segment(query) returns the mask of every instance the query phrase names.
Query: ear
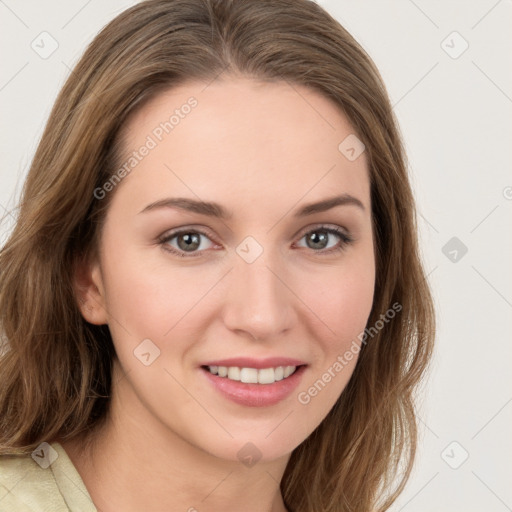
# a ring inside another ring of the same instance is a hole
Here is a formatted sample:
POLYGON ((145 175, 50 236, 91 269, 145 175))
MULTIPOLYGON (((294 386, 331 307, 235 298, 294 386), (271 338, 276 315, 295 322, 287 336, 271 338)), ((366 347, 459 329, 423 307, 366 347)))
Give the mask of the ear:
POLYGON ((76 264, 74 272, 73 281, 74 289, 80 311, 85 320, 91 324, 100 325, 108 324, 108 317, 106 305, 106 301, 102 274, 100 265, 98 261, 91 262, 83 260, 76 264))

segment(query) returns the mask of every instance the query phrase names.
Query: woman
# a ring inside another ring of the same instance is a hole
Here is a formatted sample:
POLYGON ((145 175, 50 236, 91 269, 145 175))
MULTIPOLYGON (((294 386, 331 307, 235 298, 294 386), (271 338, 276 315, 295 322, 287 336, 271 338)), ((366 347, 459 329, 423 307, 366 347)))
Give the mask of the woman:
POLYGON ((412 466, 416 444, 413 392, 429 362, 434 335, 433 305, 417 247, 414 205, 399 134, 386 92, 374 64, 351 36, 317 4, 306 0, 147 0, 122 13, 96 36, 58 96, 26 181, 16 226, 0 254, 0 322, 5 343, 0 366, 0 510, 121 510, 368 511, 388 509, 404 486, 412 466))

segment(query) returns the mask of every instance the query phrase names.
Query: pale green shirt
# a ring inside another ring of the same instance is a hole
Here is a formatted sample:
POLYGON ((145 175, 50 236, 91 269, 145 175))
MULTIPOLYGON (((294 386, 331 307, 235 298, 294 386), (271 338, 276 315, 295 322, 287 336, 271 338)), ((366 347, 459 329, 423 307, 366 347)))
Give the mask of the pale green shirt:
POLYGON ((17 456, 0 456, 0 512, 97 512, 95 507, 79 474, 62 446, 58 443, 45 444, 38 452, 37 448, 31 455, 17 456))

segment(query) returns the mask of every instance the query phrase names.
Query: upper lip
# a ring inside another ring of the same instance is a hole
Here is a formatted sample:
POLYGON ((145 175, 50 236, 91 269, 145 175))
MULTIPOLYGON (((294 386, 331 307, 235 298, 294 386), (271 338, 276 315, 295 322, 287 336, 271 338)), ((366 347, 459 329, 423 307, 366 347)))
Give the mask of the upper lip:
POLYGON ((265 368, 273 368, 281 366, 301 366, 306 364, 305 362, 297 359, 285 357, 270 357, 262 359, 258 359, 247 357, 236 357, 238 358, 233 358, 210 361, 203 363, 202 366, 216 366, 248 368, 262 369, 265 368))

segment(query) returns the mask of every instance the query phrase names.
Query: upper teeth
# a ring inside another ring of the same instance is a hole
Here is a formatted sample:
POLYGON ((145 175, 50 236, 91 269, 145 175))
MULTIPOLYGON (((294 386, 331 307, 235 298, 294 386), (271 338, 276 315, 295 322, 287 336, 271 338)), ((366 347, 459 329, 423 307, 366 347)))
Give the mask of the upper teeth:
POLYGON ((233 380, 240 381, 244 383, 249 383, 270 384, 288 377, 295 372, 297 366, 281 366, 274 368, 257 369, 253 368, 243 367, 208 366, 209 371, 213 374, 233 380))

